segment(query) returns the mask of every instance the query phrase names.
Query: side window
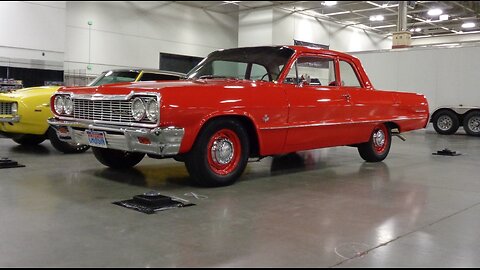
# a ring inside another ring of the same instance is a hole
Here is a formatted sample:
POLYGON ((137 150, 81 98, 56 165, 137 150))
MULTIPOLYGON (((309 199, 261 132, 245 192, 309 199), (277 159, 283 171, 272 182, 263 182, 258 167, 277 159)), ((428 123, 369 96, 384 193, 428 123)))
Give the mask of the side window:
POLYGON ((251 80, 260 80, 269 81, 268 71, 267 71, 265 67, 257 64, 253 64, 252 67, 250 77, 251 80))
POLYGON ((166 80, 179 80, 179 77, 174 75, 163 74, 149 73, 143 73, 142 78, 141 76, 140 81, 156 81, 161 80, 159 81, 166 80))
POLYGON ((340 61, 340 74, 342 82, 341 81, 342 86, 353 87, 362 87, 362 86, 358 78, 356 73, 350 63, 344 61, 340 61))
POLYGON ((336 81, 335 70, 335 64, 334 59, 322 57, 310 56, 303 56, 298 58, 295 65, 290 70, 284 83, 293 84, 300 82, 305 86, 334 86, 336 81))

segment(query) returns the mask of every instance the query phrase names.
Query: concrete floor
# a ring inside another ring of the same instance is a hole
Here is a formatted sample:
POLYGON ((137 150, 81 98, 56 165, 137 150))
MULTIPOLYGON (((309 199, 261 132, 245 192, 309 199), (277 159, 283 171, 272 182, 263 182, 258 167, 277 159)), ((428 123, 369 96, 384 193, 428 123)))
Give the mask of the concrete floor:
POLYGON ((0 267, 255 267, 480 267, 480 176, 480 139, 463 135, 439 136, 430 129, 406 134, 407 143, 395 138, 389 157, 383 163, 369 164, 363 162, 354 148, 342 147, 312 151, 250 163, 245 174, 235 185, 222 188, 208 189, 190 186, 184 164, 169 160, 144 159, 135 169, 120 173, 105 168, 97 162, 90 151, 79 155, 63 155, 53 149, 48 141, 35 148, 20 147, 8 139, 0 138, 0 156, 6 156, 28 166, 21 168, 0 170, 0 267), (147 215, 111 204, 151 190, 191 200, 196 206, 165 211, 147 215), (430 153, 446 147, 462 152, 462 156, 454 157, 434 156, 430 153), (198 199, 184 195, 191 192, 209 197, 198 199))

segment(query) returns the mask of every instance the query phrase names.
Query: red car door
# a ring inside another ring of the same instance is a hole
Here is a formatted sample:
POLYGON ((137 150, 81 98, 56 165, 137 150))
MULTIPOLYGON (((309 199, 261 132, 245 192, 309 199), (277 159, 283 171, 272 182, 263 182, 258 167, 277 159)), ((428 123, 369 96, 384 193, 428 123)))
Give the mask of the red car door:
POLYGON ((349 125, 351 121, 350 116, 350 103, 346 91, 337 85, 336 68, 335 59, 327 56, 301 55, 292 66, 283 84, 289 104, 288 125, 287 137, 284 152, 288 152, 332 146, 343 145, 349 141, 348 136, 349 125))
POLYGON ((382 123, 395 118, 396 105, 394 94, 390 92, 373 90, 372 88, 368 89, 364 86, 358 72, 353 64, 343 59, 339 59, 339 71, 342 87, 347 93, 351 106, 351 117, 352 123, 351 127, 352 139, 351 144, 368 141, 372 131, 378 123, 382 123))

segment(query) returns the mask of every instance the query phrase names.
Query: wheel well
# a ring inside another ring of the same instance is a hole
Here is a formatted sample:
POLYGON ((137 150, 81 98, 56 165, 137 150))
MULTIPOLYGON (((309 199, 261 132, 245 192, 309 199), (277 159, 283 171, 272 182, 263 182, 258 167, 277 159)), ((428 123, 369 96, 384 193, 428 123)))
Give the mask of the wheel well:
POLYGON ((260 150, 258 135, 254 124, 252 120, 249 118, 245 116, 237 115, 229 115, 227 116, 218 116, 208 119, 202 126, 202 127, 197 135, 201 133, 202 129, 210 122, 221 119, 232 119, 240 123, 246 130, 249 138, 248 137, 250 144, 250 155, 251 157, 255 157, 259 156, 260 150))
POLYGON ((385 124, 390 130, 397 129, 398 129, 399 132, 401 132, 400 127, 398 126, 399 125, 393 122, 386 122, 385 124))

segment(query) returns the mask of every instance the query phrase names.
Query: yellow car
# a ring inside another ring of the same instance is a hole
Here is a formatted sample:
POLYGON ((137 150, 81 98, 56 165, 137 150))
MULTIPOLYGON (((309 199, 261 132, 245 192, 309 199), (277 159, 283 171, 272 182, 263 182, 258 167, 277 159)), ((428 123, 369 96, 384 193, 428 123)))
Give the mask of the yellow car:
MULTIPOLYGON (((48 138, 54 147, 58 150, 65 153, 78 153, 86 151, 89 147, 84 145, 73 145, 59 140, 55 131, 48 126, 47 119, 53 117, 50 107, 50 98, 61 86, 45 86, 41 87, 36 87, 20 89, 5 93, 0 93, 0 134, 13 139, 17 143, 23 145, 36 145, 41 143, 48 138)), ((164 80, 178 80, 183 78, 184 74, 172 72, 149 70, 112 70, 101 73, 89 86, 95 86, 114 83, 143 81, 164 80)))

